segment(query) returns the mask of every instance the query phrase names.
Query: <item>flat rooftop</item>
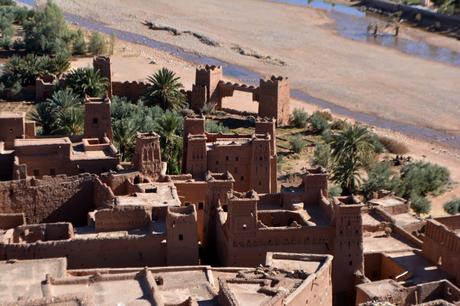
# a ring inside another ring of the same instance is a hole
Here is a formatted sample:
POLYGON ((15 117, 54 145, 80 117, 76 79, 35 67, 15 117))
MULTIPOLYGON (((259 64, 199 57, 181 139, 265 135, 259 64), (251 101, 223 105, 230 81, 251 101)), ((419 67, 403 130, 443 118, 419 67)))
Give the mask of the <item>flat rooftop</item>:
POLYGON ((404 250, 411 250, 416 247, 398 234, 393 233, 388 237, 384 231, 376 231, 374 232, 366 232, 363 238, 363 248, 364 253, 388 252, 404 250))
POLYGON ((54 301, 69 299, 76 303, 79 299, 90 301, 96 305, 157 305, 158 301, 166 305, 183 303, 190 299, 194 300, 200 305, 219 305, 217 298, 222 283, 232 293, 240 305, 260 305, 271 302, 273 298, 272 292, 288 295, 295 291, 310 274, 316 272, 326 262, 331 263, 332 257, 319 255, 274 253, 269 267, 247 268, 214 268, 206 266, 140 268, 75 270, 66 270, 66 259, 33 260, 17 261, 10 263, 0 262, 0 300, 7 303, 20 301, 19 305, 37 305, 37 299, 43 298, 41 305, 52 305, 54 301), (54 299, 43 299, 45 292, 54 299), (262 287, 269 290, 258 290, 262 287), (50 276, 47 281, 46 274, 50 276))
POLYGON ((138 192, 128 195, 117 196, 117 205, 124 206, 122 205, 141 206, 153 207, 174 206, 180 206, 181 204, 176 188, 173 183, 168 182, 166 183, 156 183, 138 184, 138 186, 146 192, 138 192))
POLYGON ((20 139, 15 139, 14 146, 17 147, 23 147, 36 146, 49 145, 70 144, 72 143, 68 137, 57 137, 55 138, 42 138, 20 139))
POLYGON ((15 112, 3 111, 1 112, 0 113, 0 119, 5 119, 5 118, 9 119, 10 118, 14 118, 18 119, 26 117, 24 112, 15 112))

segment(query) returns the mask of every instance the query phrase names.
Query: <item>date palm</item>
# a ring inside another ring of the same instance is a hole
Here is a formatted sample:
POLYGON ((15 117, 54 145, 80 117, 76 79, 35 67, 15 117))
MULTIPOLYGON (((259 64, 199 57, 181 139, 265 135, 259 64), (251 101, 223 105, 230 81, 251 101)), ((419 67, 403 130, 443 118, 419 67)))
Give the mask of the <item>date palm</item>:
POLYGON ((163 68, 148 78, 149 85, 145 94, 144 98, 148 106, 158 105, 165 110, 179 111, 186 106, 186 100, 184 95, 180 90, 184 88, 178 76, 172 71, 166 68, 163 68))
POLYGON ((157 130, 161 137, 162 147, 162 160, 168 163, 168 173, 180 173, 180 156, 182 149, 182 142, 180 136, 178 136, 182 127, 182 117, 170 111, 166 111, 157 121, 157 130))
POLYGON ((331 148, 331 154, 334 164, 332 171, 332 179, 341 186, 344 191, 349 193, 353 193, 361 183, 361 172, 368 160, 374 155, 375 149, 372 135, 366 127, 356 124, 347 127, 343 130, 331 136, 330 146, 331 148))
POLYGON ((92 69, 94 68, 79 68, 71 70, 69 74, 66 77, 65 86, 72 89, 74 93, 83 98, 86 95, 92 97, 102 97, 106 92, 108 86, 108 82, 107 78, 101 76, 98 70, 92 69))

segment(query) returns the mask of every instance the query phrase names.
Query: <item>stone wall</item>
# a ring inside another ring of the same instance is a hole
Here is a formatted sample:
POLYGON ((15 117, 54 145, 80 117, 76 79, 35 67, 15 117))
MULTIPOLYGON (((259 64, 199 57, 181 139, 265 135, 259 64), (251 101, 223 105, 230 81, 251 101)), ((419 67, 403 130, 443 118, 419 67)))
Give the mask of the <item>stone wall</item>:
POLYGON ((0 213, 0 229, 10 229, 25 224, 25 215, 22 213, 12 213, 10 214, 0 213))
POLYGON ((27 223, 40 223, 65 221, 70 222, 76 225, 86 225, 87 215, 89 211, 94 210, 94 200, 93 188, 96 176, 84 174, 78 176, 64 176, 48 177, 40 180, 34 179, 0 182, 0 211, 7 213, 25 213, 27 223))
POLYGON ((129 230, 143 228, 148 228, 151 224, 152 220, 151 211, 147 211, 145 207, 128 206, 126 207, 114 207, 110 209, 104 209, 95 211, 94 215, 95 221, 95 228, 97 232, 119 231, 124 230, 129 230))
POLYGON ((112 83, 113 96, 125 97, 129 100, 133 102, 137 102, 142 96, 144 96, 146 91, 148 87, 148 84, 143 82, 135 82, 137 81, 129 82, 128 81, 122 82, 115 82, 117 81, 113 82, 112 83))

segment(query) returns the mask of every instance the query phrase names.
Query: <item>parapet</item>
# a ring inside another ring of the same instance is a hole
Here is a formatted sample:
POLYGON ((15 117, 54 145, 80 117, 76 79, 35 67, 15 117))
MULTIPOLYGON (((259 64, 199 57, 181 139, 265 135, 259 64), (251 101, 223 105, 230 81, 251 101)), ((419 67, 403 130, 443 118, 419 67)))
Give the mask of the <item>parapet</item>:
POLYGON ((94 223, 96 232, 120 231, 125 230, 143 229, 149 227, 152 221, 152 213, 146 207, 140 206, 116 206, 109 209, 96 210, 94 213, 94 223))
POLYGON ((224 182, 226 181, 231 182, 235 182, 235 181, 232 175, 229 171, 227 171, 223 173, 214 173, 210 171, 207 171, 205 175, 205 180, 208 182, 224 182))
POLYGON ((222 72, 222 66, 210 65, 206 64, 208 65, 202 65, 196 68, 196 72, 198 73, 203 72, 222 72))

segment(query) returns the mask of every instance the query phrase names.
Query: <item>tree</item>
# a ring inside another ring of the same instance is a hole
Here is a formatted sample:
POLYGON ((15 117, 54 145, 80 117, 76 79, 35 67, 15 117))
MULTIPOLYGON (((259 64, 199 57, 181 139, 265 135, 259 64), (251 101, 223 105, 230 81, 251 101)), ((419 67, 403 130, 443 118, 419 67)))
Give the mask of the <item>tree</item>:
POLYGON ((361 183, 361 171, 370 157, 374 155, 374 146, 371 138, 372 136, 367 128, 357 124, 347 127, 343 130, 331 136, 330 147, 331 145, 331 154, 334 165, 332 171, 332 180, 339 184, 346 193, 353 194, 361 183))
POLYGON ((444 204, 443 209, 444 207, 445 212, 451 215, 459 214, 460 212, 460 198, 456 198, 444 204))
POLYGON ((299 128, 305 128, 306 125, 308 121, 308 113, 303 110, 304 109, 299 108, 295 108, 293 111, 291 119, 291 123, 294 127, 299 128))
POLYGON ((83 108, 80 99, 76 96, 73 93, 69 88, 64 90, 60 90, 53 93, 52 97, 37 105, 36 110, 32 113, 31 118, 41 126, 42 130, 42 134, 74 135, 83 133, 83 108))
POLYGON ((427 198, 417 194, 412 194, 410 197, 411 203, 411 207, 417 215, 426 214, 428 214, 431 210, 431 203, 427 198))
POLYGON ((289 142, 290 146, 290 148, 293 152, 297 154, 301 153, 306 144, 306 143, 302 138, 302 137, 298 135, 290 138, 289 142))
POLYGON ((77 55, 85 55, 87 52, 87 46, 83 31, 80 29, 78 29, 75 35, 73 45, 73 53, 77 55))
POLYGON ((93 32, 91 35, 88 45, 88 49, 89 53, 96 55, 106 54, 107 52, 107 44, 105 40, 103 35, 98 32, 93 32))
POLYGON ((385 161, 380 163, 375 164, 368 172, 368 179, 364 182, 362 187, 362 191, 367 200, 373 198, 374 193, 382 190, 386 190, 393 191, 397 187, 399 183, 399 179, 392 170, 390 163, 385 161))
POLYGON ((108 80, 100 75, 99 71, 86 67, 88 68, 79 68, 71 70, 67 77, 66 76, 65 86, 72 89, 74 93, 81 97, 87 95, 91 97, 102 97, 106 92, 108 84, 108 80))
POLYGON ((68 28, 62 12, 58 6, 49 0, 45 5, 35 12, 30 20, 26 20, 23 27, 24 31, 24 40, 26 49, 29 51, 44 53, 69 53, 69 47, 71 42, 72 34, 68 28))
POLYGON ((312 164, 315 166, 320 166, 323 168, 328 169, 330 165, 331 157, 331 148, 329 144, 325 143, 317 143, 316 146, 312 160, 312 164))
POLYGON ((311 124, 313 133, 318 134, 320 134, 324 132, 329 129, 330 125, 329 122, 330 114, 325 112, 315 111, 309 119, 311 124))
POLYGON ((178 111, 186 107, 186 102, 185 97, 181 90, 183 87, 179 77, 172 71, 166 68, 163 68, 148 78, 149 85, 144 98, 148 105, 158 105, 165 110, 178 111))
POLYGON ((168 173, 180 173, 180 158, 182 151, 182 140, 179 135, 182 127, 182 117, 171 111, 166 111, 157 121, 158 126, 157 131, 161 135, 162 149, 162 159, 168 163, 168 173))
POLYGON ((70 56, 66 54, 58 54, 57 56, 50 60, 50 64, 49 71, 54 74, 59 78, 67 71, 70 69, 70 56))

